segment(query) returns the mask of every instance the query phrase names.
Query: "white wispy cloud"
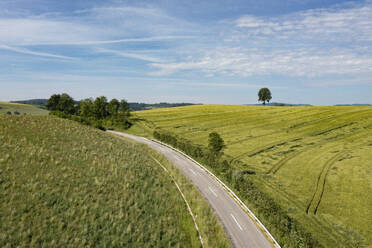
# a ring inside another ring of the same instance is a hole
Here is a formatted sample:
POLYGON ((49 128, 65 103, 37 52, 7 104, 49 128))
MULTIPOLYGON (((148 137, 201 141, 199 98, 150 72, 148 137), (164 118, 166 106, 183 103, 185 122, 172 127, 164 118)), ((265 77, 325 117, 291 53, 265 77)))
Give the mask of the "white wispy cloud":
POLYGON ((136 59, 151 62, 155 62, 159 63, 164 62, 164 60, 150 56, 144 54, 128 52, 115 50, 102 48, 96 48, 95 51, 99 53, 107 53, 112 54, 123 57, 136 59))
POLYGON ((315 9, 272 18, 267 18, 252 16, 243 16, 227 24, 224 30, 224 41, 223 46, 206 48, 202 53, 191 58, 172 63, 152 63, 151 66, 157 70, 152 71, 149 75, 158 76, 169 75, 183 71, 201 71, 207 74, 228 75, 244 77, 268 75, 282 75, 294 77, 320 77, 330 75, 345 75, 372 74, 372 56, 371 52, 372 30, 372 2, 368 1, 363 4, 355 4, 345 8, 315 9))
POLYGON ((82 11, 75 16, 65 17, 60 14, 46 13, 36 16, 26 16, 14 18, 5 17, 0 13, 0 43, 15 46, 42 45, 98 45, 133 42, 143 42, 162 41, 178 39, 188 39, 193 38, 193 35, 184 33, 181 28, 191 24, 169 16, 159 9, 153 8, 113 7, 108 7, 104 8, 95 8, 82 11))
POLYGON ((235 25, 240 28, 240 33, 241 37, 263 36, 275 37, 279 38, 304 39, 322 40, 333 41, 339 39, 343 41, 358 40, 372 41, 372 5, 370 1, 364 4, 354 4, 354 6, 342 9, 338 8, 320 9, 316 9, 299 12, 293 14, 272 18, 263 18, 252 16, 243 16, 234 21, 235 25))
POLYGON ((269 75, 273 74, 280 75, 299 76, 312 77, 328 75, 372 73, 372 56, 368 55, 361 55, 347 49, 331 49, 327 51, 319 51, 315 49, 301 48, 303 49, 290 49, 274 50, 268 51, 264 49, 245 49, 240 47, 234 48, 226 47, 207 52, 198 60, 166 64, 158 63, 150 64, 154 67, 160 70, 152 72, 150 75, 158 76, 169 75, 180 71, 191 70, 200 70, 206 73, 225 74, 248 77, 254 75, 269 75))
POLYGON ((86 40, 98 40, 101 33, 96 28, 74 22, 66 21, 60 21, 44 19, 21 18, 19 19, 0 19, 0 43, 16 46, 19 45, 38 45, 52 43, 63 43, 80 42, 86 40))
POLYGON ((5 45, 0 45, 0 49, 5 50, 11 51, 13 52, 25 54, 38 56, 45 57, 56 58, 61 59, 74 60, 77 58, 66 56, 60 55, 48 53, 42 52, 33 51, 28 49, 17 47, 12 47, 5 45))
POLYGON ((311 78, 332 75, 372 75, 372 1, 363 1, 357 4, 352 4, 325 9, 314 9, 276 17, 259 17, 251 15, 242 16, 233 20, 218 22, 214 25, 199 23, 191 23, 171 15, 163 10, 155 7, 135 7, 123 5, 109 6, 78 11, 70 16, 46 13, 35 16, 24 14, 20 17, 12 18, 0 12, 0 45, 0 49, 31 55, 64 59, 72 59, 68 54, 76 54, 76 47, 63 47, 61 56, 53 53, 60 46, 86 46, 90 48, 83 51, 97 60, 108 54, 145 61, 149 65, 138 69, 137 73, 159 77, 184 72, 199 73, 203 75, 245 77, 279 75, 301 78, 311 78), (150 52, 151 47, 123 43, 145 43, 156 42, 154 47, 162 49, 163 54, 150 52), (42 52, 34 51, 32 46, 43 46, 42 52), (172 46, 166 47, 172 42, 172 46))
POLYGON ((191 39, 195 37, 189 36, 155 36, 153 37, 133 38, 122 39, 110 40, 96 40, 88 41, 90 40, 78 41, 74 41, 70 42, 68 41, 56 42, 40 43, 37 45, 71 45, 75 46, 92 45, 102 45, 106 44, 125 43, 132 43, 143 42, 164 41, 168 40, 185 39, 191 39))

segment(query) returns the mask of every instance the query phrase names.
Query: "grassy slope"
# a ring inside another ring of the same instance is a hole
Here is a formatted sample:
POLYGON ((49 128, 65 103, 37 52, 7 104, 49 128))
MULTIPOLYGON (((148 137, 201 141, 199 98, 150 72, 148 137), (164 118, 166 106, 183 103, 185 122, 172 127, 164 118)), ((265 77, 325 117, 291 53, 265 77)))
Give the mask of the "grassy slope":
POLYGON ((8 111, 12 112, 13 115, 15 111, 17 111, 21 114, 41 115, 45 115, 48 114, 48 111, 37 107, 33 105, 21 104, 16 103, 0 102, 0 114, 4 114, 8 112, 8 111))
MULTIPOLYGON (((0 247, 29 246, 73 246, 146 247, 201 247, 191 218, 181 196, 169 176, 158 165, 151 156, 160 157, 145 146, 115 137, 95 129, 80 125, 74 122, 49 116, 12 116, 2 115, 0 121, 0 247)), ((196 213, 203 216, 198 218, 199 224, 211 224, 203 227, 201 231, 209 247, 230 247, 226 237, 211 210, 200 195, 195 195, 196 190, 185 183, 180 183, 185 191, 185 195, 195 197, 193 203, 196 213)), ((178 175, 178 180, 185 180, 178 175)))
POLYGON ((254 178, 255 182, 278 202, 294 217, 298 220, 322 242, 326 247, 341 246, 344 240, 357 244, 361 238, 366 245, 372 245, 372 232, 371 228, 372 218, 372 199, 369 193, 372 189, 372 178, 370 154, 372 150, 372 107, 269 107, 202 105, 168 109, 161 109, 136 112, 135 116, 148 120, 140 122, 147 130, 159 127, 177 134, 195 143, 206 146, 209 133, 213 131, 220 133, 227 145, 226 154, 237 160, 245 162, 246 166, 237 169, 253 169, 258 173, 254 178))

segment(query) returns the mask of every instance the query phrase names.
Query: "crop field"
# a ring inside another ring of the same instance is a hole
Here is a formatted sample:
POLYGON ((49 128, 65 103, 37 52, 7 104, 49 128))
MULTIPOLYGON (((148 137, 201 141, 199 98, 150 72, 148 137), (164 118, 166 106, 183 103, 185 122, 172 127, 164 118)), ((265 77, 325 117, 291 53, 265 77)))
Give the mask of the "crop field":
POLYGON ((206 247, 230 247, 230 243, 213 213, 204 199, 190 183, 165 159, 144 146, 71 121, 51 116, 36 116, 22 115, 18 116, 0 115, 0 247, 197 247, 201 246, 194 224, 185 204, 172 179, 177 180, 194 213, 206 247), (154 156, 173 173, 172 178, 155 162, 154 156))
POLYGON ((12 112, 10 113, 14 114, 14 112, 18 112, 20 114, 39 115, 44 115, 48 114, 49 111, 42 109, 32 105, 15 103, 1 102, 0 103, 0 114, 5 114, 8 112, 12 112))
POLYGON ((156 128, 169 131, 194 143, 207 147, 209 133, 216 130, 224 140, 226 145, 224 152, 236 170, 253 170, 257 174, 249 176, 260 189, 272 197, 289 215, 295 219, 325 247, 372 247, 372 107, 277 107, 210 105, 193 106, 163 109, 158 109, 135 112, 138 126, 149 133, 156 128), (238 160, 244 163, 233 163, 238 160))

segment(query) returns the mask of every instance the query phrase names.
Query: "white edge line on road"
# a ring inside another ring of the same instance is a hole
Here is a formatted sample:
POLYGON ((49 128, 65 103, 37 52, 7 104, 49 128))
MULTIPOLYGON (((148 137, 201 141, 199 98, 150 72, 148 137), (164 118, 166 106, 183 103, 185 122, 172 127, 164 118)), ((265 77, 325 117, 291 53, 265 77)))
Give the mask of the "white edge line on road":
POLYGON ((240 226, 240 225, 232 213, 231 216, 241 231, 242 230, 244 229, 240 226))
POLYGON ((208 187, 211 192, 212 192, 215 197, 219 197, 217 195, 209 185, 208 187))
POLYGON ((249 214, 256 222, 259 226, 266 234, 271 240, 276 247, 281 248, 279 244, 271 234, 266 228, 258 219, 253 213, 242 201, 230 188, 211 172, 206 168, 198 162, 183 152, 167 144, 157 140, 153 139, 152 140, 152 141, 163 145, 181 154, 187 158, 189 159, 200 167, 210 175, 217 181, 229 192, 242 208, 246 210, 249 214))

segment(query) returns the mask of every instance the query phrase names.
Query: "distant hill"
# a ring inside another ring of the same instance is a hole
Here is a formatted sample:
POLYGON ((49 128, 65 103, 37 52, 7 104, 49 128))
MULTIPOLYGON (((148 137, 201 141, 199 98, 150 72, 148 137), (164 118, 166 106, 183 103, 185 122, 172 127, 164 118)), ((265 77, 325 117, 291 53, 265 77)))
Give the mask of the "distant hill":
POLYGON ((372 106, 372 104, 337 104, 334 106, 372 106))
MULTIPOLYGON (((196 104, 188 103, 168 103, 164 102, 152 104, 140 103, 131 102, 130 104, 129 102, 129 106, 131 110, 136 111, 152 109, 157 108, 162 108, 177 107, 193 105, 197 105, 196 104)), ((200 105, 199 103, 198 105, 200 105)))
POLYGON ((37 115, 47 115, 49 111, 48 111, 45 109, 41 108, 37 105, 22 104, 18 103, 0 102, 0 115, 3 114, 7 114, 5 113, 18 115, 20 114, 37 115))
MULTIPOLYGON (((270 103, 266 103, 266 106, 311 106, 313 105, 307 104, 297 104, 283 103, 274 102, 270 103)), ((256 106, 260 106, 264 104, 245 104, 247 105, 256 106)))
MULTIPOLYGON (((145 110, 156 108, 161 108, 178 107, 183 106, 194 105, 196 104, 188 103, 168 103, 164 102, 151 104, 132 102, 129 102, 129 106, 132 111, 136 111, 145 110)), ((12 102, 10 103, 18 103, 25 104, 36 105, 40 107, 45 107, 46 103, 47 103, 48 99, 31 99, 29 100, 10 101, 12 102)), ((77 104, 81 101, 75 101, 76 105, 77 104)))

